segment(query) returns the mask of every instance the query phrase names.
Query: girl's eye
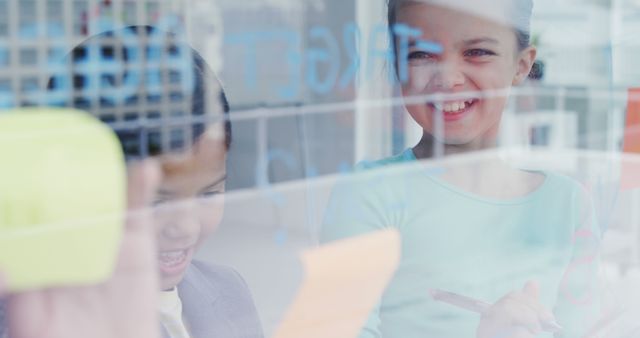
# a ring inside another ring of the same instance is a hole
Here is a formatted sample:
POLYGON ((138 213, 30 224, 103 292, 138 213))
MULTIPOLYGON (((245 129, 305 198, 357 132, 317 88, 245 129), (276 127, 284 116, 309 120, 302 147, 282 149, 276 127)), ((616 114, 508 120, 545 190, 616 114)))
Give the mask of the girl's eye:
POLYGON ((154 207, 161 206, 169 202, 171 200, 167 199, 157 199, 152 202, 152 206, 154 207))
POLYGON ((414 51, 410 53, 409 52, 408 58, 409 60, 424 61, 429 60, 433 58, 433 55, 430 53, 422 51, 414 51))
POLYGON ((475 57, 492 56, 497 54, 487 49, 486 49, 472 49, 465 52, 465 56, 470 57, 475 57))
POLYGON ((214 190, 210 191, 206 191, 199 194, 199 197, 205 199, 211 198, 216 196, 222 194, 222 191, 217 190, 214 190))

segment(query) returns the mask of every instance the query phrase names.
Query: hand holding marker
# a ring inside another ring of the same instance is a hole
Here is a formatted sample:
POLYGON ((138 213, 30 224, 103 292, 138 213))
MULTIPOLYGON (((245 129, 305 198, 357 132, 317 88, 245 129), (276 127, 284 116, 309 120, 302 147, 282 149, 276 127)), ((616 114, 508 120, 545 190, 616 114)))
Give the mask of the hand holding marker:
MULTIPOLYGON (((490 303, 469 297, 450 292, 437 289, 430 289, 429 292, 434 300, 449 304, 457 307, 481 314, 481 315, 487 312, 492 305, 490 303)), ((563 327, 553 320, 541 322, 542 329, 547 332, 551 332, 553 333, 562 331, 563 327)))

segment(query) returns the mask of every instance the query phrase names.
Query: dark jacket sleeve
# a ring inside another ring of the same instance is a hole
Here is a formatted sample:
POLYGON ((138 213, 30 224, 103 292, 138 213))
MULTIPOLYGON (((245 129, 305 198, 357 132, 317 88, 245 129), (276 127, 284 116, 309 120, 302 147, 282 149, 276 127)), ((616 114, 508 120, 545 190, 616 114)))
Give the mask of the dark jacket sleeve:
POLYGON ((231 268, 226 266, 209 264, 198 261, 193 261, 194 266, 205 275, 210 283, 214 283, 220 292, 220 296, 215 303, 217 310, 224 314, 234 328, 235 336, 245 338, 263 338, 264 336, 260 319, 249 288, 246 282, 238 272, 231 268))
POLYGON ((0 338, 4 338, 7 337, 7 330, 6 311, 6 307, 5 300, 1 299, 0 300, 0 338))

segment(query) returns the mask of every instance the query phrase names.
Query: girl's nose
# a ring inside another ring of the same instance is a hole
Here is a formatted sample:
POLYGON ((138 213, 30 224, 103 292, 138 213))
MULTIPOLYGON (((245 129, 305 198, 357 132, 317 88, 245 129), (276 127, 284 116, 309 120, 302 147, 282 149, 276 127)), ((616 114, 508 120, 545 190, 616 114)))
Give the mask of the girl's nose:
POLYGON ((200 223, 198 219, 198 211, 196 208, 196 203, 192 201, 182 201, 175 204, 171 209, 170 213, 165 215, 166 219, 159 221, 163 225, 161 231, 162 236, 168 240, 179 241, 184 241, 186 246, 194 243, 185 243, 197 240, 200 230, 200 223))
POLYGON ((444 61, 434 66, 436 67, 433 82, 435 87, 439 89, 445 90, 449 90, 464 84, 465 80, 464 74, 461 70, 459 65, 454 61, 444 61))

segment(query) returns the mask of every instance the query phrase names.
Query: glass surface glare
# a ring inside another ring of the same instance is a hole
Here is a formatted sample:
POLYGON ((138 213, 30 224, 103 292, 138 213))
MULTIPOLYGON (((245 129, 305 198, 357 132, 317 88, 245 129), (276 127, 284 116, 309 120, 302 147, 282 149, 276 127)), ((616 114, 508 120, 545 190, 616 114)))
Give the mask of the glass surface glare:
MULTIPOLYGON (((85 326, 100 327, 100 335, 139 330, 141 337, 287 337, 292 327, 296 337, 392 338, 433 337, 636 337, 640 332, 640 234, 640 2, 632 0, 359 0, 345 1, 323 0, 0 0, 0 119, 18 109, 74 108, 99 122, 118 140, 129 175, 128 210, 122 217, 122 247, 110 278, 95 285, 69 285, 63 281, 29 295, 56 295, 48 315, 44 303, 27 303, 12 288, 11 276, 0 263, 0 338, 21 337, 37 318, 49 336, 93 336, 85 326), (94 310, 80 311, 69 301, 82 290, 94 310), (133 322, 109 314, 119 310, 145 313, 133 322), (112 284, 128 277, 130 287, 112 284), (304 312, 318 321, 299 320, 304 312), (144 229, 132 240, 132 229, 144 229)), ((20 209, 33 211, 20 216, 29 225, 54 204, 26 197, 32 190, 0 192, 0 241, 34 234, 11 223, 20 209)), ((61 176, 29 168, 10 180, 43 190, 66 183, 71 191, 83 191, 61 176)), ((51 141, 41 163, 70 156, 51 141)), ((43 248, 54 248, 66 221, 48 225, 55 233, 43 248)), ((110 192, 85 190, 84 203, 98 202, 110 192)), ((84 158, 72 158, 69 173, 96 164, 84 158)), ((29 257, 11 257, 29 269, 29 257)), ((26 158, 34 154, 2 145, 26 158)), ((1 144, 16 142, 0 135, 1 144)))

